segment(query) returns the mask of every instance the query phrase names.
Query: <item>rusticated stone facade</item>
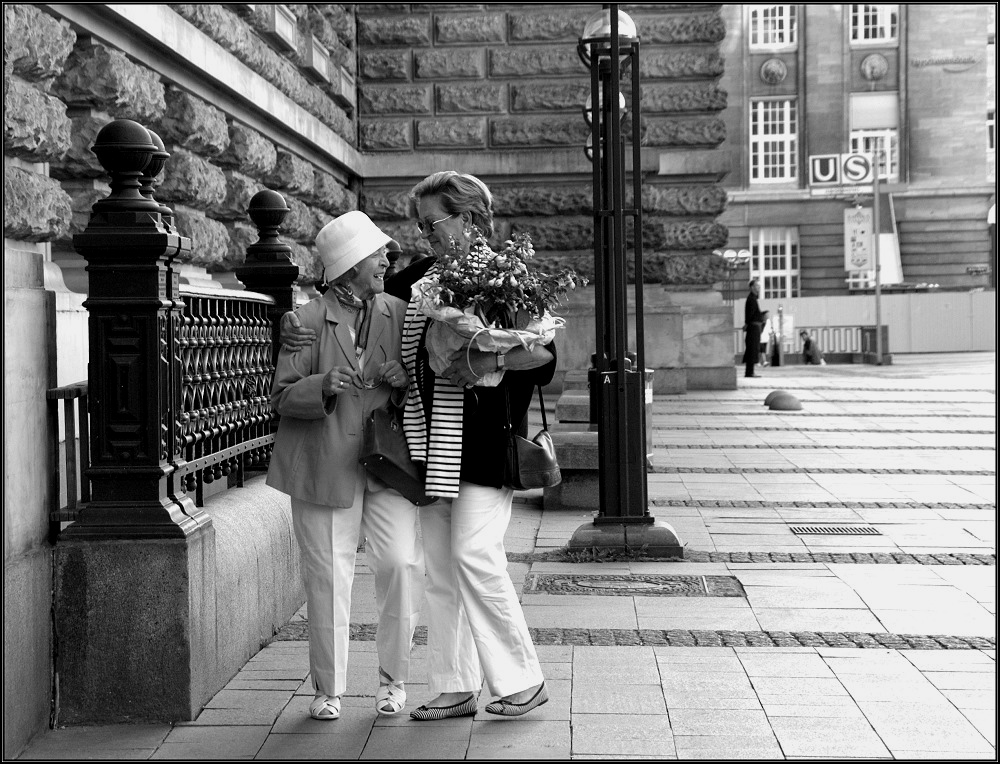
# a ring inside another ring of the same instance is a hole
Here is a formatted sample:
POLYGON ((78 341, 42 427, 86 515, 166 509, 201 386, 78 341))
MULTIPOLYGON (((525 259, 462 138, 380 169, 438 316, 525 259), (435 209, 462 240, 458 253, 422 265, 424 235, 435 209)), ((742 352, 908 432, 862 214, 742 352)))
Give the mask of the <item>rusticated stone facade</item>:
MULTIPOLYGON (((438 4, 361 4, 357 6, 359 69, 359 147, 391 164, 393 153, 413 153, 425 160, 428 171, 445 168, 439 163, 445 154, 450 167, 463 171, 460 152, 537 154, 543 166, 550 150, 581 151, 590 133, 580 111, 590 94, 590 74, 579 58, 575 45, 595 5, 460 5, 438 4)), ((726 92, 717 84, 724 65, 717 48, 726 31, 716 5, 621 6, 633 17, 640 35, 642 146, 665 152, 714 149, 726 139, 725 124, 716 116, 726 107, 726 92)), ((645 174, 643 188, 645 280, 650 283, 706 287, 722 278, 709 252, 727 242, 727 231, 714 220, 725 209, 726 197, 716 173, 686 177, 681 187, 651 172, 645 174)), ((491 178, 500 241, 514 231, 530 232, 540 265, 569 264, 589 277, 593 272, 592 189, 586 168, 574 178, 558 172, 491 178)), ((423 248, 409 218, 405 193, 419 177, 400 177, 394 186, 390 178, 364 194, 361 206, 406 247, 423 248)), ((623 81, 623 94, 630 100, 629 84, 623 81)))
POLYGON ((37 173, 4 165, 4 229, 6 237, 30 242, 47 241, 65 234, 68 230, 72 211, 69 197, 60 187, 58 181, 37 173))
MULTIPOLYGON (((86 226, 91 205, 108 192, 104 172, 91 149, 98 131, 114 118, 130 118, 158 133, 170 155, 154 189, 157 200, 178 209, 175 222, 182 234, 192 238, 191 263, 213 271, 229 271, 243 260, 237 251, 251 242, 232 223, 246 217, 246 205, 255 192, 268 187, 282 193, 291 208, 283 234, 296 245, 296 258, 303 266, 299 283, 311 284, 317 273, 313 243, 317 232, 334 215, 357 208, 357 193, 344 181, 241 122, 218 106, 181 88, 115 48, 92 37, 77 37, 65 23, 31 5, 5 5, 5 78, 4 155, 31 163, 48 162, 52 182, 27 177, 22 169, 5 173, 6 207, 26 205, 4 217, 7 237, 53 242, 55 260, 72 259, 71 238, 86 226)), ((295 14, 300 43, 298 50, 281 52, 266 41, 266 8, 218 4, 176 4, 169 8, 353 146, 356 135, 353 92, 345 97, 341 81, 322 83, 306 75, 304 46, 314 37, 329 52, 332 69, 352 84, 357 70, 354 8, 348 5, 306 4, 286 6, 295 14)))
POLYGON ((46 242, 65 236, 69 229, 72 213, 70 197, 54 179, 28 168, 43 163, 58 164, 72 148, 73 136, 72 125, 65 102, 52 92, 54 80, 61 76, 72 53, 76 34, 31 5, 4 5, 4 49, 5 57, 4 98, 4 235, 8 238, 34 242, 46 242), (7 157, 25 162, 25 166, 15 166, 7 161, 7 157))

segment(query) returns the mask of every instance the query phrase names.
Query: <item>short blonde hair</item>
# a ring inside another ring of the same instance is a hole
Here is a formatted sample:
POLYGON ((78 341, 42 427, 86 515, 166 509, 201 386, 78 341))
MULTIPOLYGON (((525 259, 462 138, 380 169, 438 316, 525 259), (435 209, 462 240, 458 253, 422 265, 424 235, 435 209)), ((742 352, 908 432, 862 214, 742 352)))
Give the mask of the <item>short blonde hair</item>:
POLYGON ((445 211, 452 215, 459 215, 465 212, 469 212, 473 223, 487 239, 492 236, 494 231, 492 194, 484 183, 474 176, 450 170, 435 173, 426 177, 412 188, 409 194, 411 216, 417 217, 417 204, 421 198, 428 196, 440 196, 445 211))

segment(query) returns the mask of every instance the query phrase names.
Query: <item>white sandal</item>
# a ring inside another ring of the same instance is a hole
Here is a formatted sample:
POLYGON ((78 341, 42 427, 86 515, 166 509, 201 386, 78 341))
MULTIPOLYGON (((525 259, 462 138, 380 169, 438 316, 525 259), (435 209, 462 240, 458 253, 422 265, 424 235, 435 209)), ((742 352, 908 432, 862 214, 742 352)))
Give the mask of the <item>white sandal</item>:
POLYGON ((318 694, 314 698, 309 707, 310 716, 314 719, 319 720, 335 720, 340 717, 341 703, 341 699, 339 696, 335 697, 322 694, 318 694))
POLYGON ((379 672, 380 684, 375 696, 375 703, 378 714, 388 716, 393 715, 402 710, 406 702, 406 693, 402 682, 393 682, 385 672, 380 667, 379 672))

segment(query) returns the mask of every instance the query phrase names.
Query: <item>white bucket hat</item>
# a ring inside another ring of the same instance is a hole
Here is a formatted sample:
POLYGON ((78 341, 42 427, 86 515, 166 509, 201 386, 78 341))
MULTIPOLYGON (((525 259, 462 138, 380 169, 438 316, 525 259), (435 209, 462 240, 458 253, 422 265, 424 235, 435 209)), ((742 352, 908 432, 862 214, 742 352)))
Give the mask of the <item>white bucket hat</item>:
POLYGON ((350 211, 338 217, 323 227, 316 237, 317 250, 324 267, 324 281, 331 283, 369 256, 390 242, 391 238, 378 228, 363 211, 350 211))

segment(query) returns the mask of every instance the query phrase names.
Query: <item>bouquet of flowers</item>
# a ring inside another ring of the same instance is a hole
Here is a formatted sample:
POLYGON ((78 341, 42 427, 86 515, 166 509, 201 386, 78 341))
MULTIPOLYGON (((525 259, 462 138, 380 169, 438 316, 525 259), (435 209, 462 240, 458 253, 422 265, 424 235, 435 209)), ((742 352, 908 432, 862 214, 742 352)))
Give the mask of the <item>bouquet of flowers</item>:
MULTIPOLYGON (((430 366, 438 375, 449 366, 455 351, 469 348, 489 352, 506 352, 518 346, 531 350, 538 344, 548 344, 565 321, 551 312, 571 290, 588 282, 567 268, 553 274, 542 273, 528 264, 535 253, 527 233, 516 233, 495 253, 477 229, 466 257, 455 247, 438 261, 441 273, 420 280, 413 285, 412 293, 423 313, 433 319, 426 338, 430 366)), ((497 386, 504 375, 501 370, 485 374, 476 384, 482 386, 497 386)))

